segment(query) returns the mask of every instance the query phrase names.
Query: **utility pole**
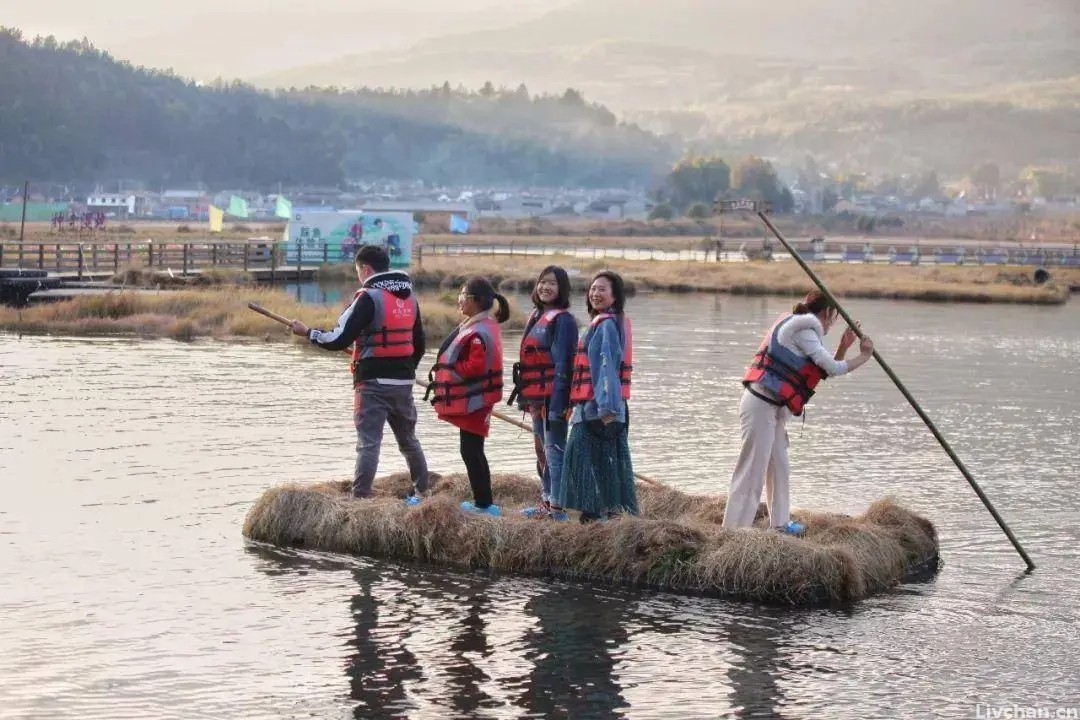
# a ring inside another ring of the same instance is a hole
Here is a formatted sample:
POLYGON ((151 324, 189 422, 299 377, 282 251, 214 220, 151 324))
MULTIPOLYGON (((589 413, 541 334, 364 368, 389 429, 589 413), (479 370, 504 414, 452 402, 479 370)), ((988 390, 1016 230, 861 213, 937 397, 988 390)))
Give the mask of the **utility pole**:
POLYGON ((26 218, 28 185, 28 179, 24 183, 22 198, 22 212, 20 230, 20 253, 21 251, 21 245, 24 239, 24 234, 26 218))
POLYGON ((23 268, 23 237, 26 230, 26 194, 30 187, 30 180, 23 180, 23 220, 18 227, 18 267, 23 268))

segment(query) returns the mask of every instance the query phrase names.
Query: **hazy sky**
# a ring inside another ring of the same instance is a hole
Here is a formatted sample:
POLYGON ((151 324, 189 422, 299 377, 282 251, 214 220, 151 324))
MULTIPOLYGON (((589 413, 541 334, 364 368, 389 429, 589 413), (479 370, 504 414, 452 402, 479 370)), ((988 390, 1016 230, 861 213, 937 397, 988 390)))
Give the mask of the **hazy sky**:
MULTIPOLYGON (((53 34, 62 39, 85 37, 120 59, 198 79, 239 78, 265 83, 421 87, 447 80, 477 86, 485 80, 551 91, 575 84, 606 102, 621 103, 619 85, 649 80, 662 89, 671 84, 671 71, 692 82, 724 79, 713 62, 693 54, 722 52, 772 61, 786 57, 814 67, 839 61, 907 87, 969 87, 992 81, 1029 80, 1080 74, 1080 0, 913 0, 880 4, 865 0, 772 0, 765 12, 759 0, 302 0, 185 0, 173 4, 149 0, 6 0, 0 24, 18 27, 29 37, 53 34)), ((647 100, 634 90, 630 97, 647 100)))
POLYGON ((172 67, 181 74, 202 78, 251 76, 274 70, 323 61, 356 52, 402 50, 426 37, 503 26, 540 15, 570 0, 308 0, 186 0, 176 3, 161 3, 150 0, 8 0, 0 18, 0 24, 20 28, 26 36, 54 35, 61 39, 88 37, 94 44, 120 58, 151 67, 172 67))

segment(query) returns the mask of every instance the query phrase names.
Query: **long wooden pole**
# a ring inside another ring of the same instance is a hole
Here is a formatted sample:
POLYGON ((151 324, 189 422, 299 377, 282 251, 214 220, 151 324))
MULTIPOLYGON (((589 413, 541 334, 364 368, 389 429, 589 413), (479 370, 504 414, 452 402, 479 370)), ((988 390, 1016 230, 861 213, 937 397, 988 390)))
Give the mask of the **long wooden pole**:
MULTIPOLYGON (((873 357, 926 425, 983 503, 1027 565, 1029 571, 1034 569, 1035 565, 1004 520, 940 431, 891 368, 875 349, 873 357)), ((757 212, 758 216, 766 226, 837 309, 839 313, 861 340, 862 334, 857 325, 814 271, 802 258, 795 248, 788 242, 763 212, 757 212)))
MULTIPOLYGON (((247 306, 252 310, 278 322, 291 327, 293 321, 250 301, 247 306)), ((532 426, 507 415, 497 410, 492 410, 492 415, 501 420, 531 433, 533 432, 532 426)), ((662 483, 639 473, 635 472, 633 476, 651 485, 661 485, 662 483)), ((418 379, 414 383, 424 389, 428 389, 428 384, 418 379)), ((343 352, 350 352, 347 348, 343 352)))

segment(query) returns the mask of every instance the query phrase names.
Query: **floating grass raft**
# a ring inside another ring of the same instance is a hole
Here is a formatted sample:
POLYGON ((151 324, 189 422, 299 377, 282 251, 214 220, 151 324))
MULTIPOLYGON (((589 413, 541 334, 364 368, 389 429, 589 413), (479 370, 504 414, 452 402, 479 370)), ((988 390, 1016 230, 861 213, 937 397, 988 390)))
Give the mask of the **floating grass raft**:
POLYGON ((405 474, 377 478, 371 499, 352 500, 345 482, 281 486, 267 490, 248 513, 243 530, 245 537, 271 544, 451 566, 651 588, 675 592, 799 606, 852 602, 907 580, 932 574, 938 568, 938 543, 933 524, 887 499, 874 502, 862 516, 796 511, 793 515, 808 526, 805 535, 797 538, 758 528, 722 530, 725 497, 690 495, 668 487, 638 484, 641 515, 588 524, 522 518, 517 510, 536 501, 539 480, 518 475, 498 475, 493 478, 494 496, 505 512, 501 518, 467 515, 457 505, 471 495, 465 475, 433 476, 433 495, 414 508, 401 501, 411 486, 405 474))

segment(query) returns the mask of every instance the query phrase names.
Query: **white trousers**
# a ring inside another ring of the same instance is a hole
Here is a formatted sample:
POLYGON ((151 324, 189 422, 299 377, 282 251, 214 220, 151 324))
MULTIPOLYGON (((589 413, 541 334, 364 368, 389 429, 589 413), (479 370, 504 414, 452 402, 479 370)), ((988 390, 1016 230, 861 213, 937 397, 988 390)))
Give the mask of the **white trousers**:
POLYGON ((786 525, 790 519, 789 490, 790 472, 786 423, 791 413, 786 407, 773 405, 744 390, 739 406, 742 446, 733 474, 723 522, 726 529, 752 526, 764 487, 770 523, 773 527, 786 525))

